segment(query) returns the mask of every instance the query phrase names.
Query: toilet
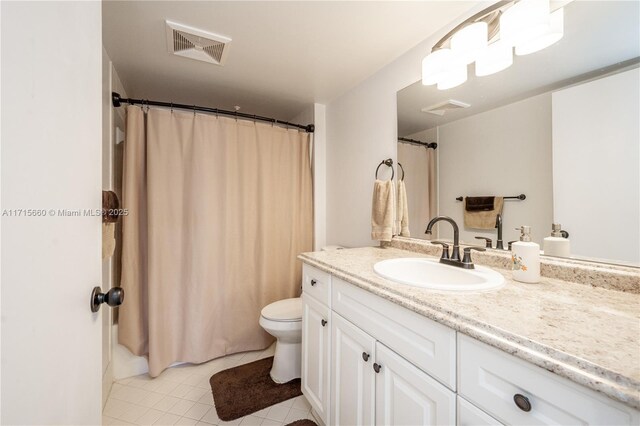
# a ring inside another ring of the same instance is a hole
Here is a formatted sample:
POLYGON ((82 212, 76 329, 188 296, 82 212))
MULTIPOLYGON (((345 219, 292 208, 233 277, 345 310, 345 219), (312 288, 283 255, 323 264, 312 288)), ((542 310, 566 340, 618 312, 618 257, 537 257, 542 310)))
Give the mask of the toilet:
MULTIPOLYGON (((299 297, 277 301, 266 306, 262 309, 259 323, 266 331, 277 339, 273 363, 270 376, 277 383, 285 383, 301 377, 302 305, 302 301, 299 297)), ((331 251, 345 249, 343 246, 334 245, 323 247, 321 251, 331 251)))
POLYGON ((262 309, 259 323, 266 331, 277 339, 272 369, 270 375, 273 381, 277 383, 285 383, 301 377, 301 349, 302 315, 302 302, 300 297, 277 301, 266 306, 262 309))

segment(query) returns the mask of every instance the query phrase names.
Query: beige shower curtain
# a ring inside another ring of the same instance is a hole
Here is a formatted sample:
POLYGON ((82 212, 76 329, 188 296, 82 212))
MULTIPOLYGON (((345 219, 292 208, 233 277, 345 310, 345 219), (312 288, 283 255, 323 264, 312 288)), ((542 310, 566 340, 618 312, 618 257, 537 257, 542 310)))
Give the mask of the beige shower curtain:
POLYGON ((128 106, 124 161, 123 207, 130 211, 123 221, 122 286, 127 294, 119 316, 119 341, 135 354, 148 356, 150 375, 155 376, 176 361, 199 363, 227 354, 266 348, 274 340, 257 324, 262 307, 276 300, 299 296, 302 268, 295 256, 312 248, 312 180, 309 156, 309 134, 270 125, 194 113, 152 109, 145 114, 139 106, 128 106))
POLYGON ((424 231, 430 219, 437 215, 437 176, 435 150, 421 146, 404 143, 398 143, 397 154, 397 160, 403 167, 405 171, 405 177, 404 181, 407 193, 410 233, 413 238, 426 238, 424 231))

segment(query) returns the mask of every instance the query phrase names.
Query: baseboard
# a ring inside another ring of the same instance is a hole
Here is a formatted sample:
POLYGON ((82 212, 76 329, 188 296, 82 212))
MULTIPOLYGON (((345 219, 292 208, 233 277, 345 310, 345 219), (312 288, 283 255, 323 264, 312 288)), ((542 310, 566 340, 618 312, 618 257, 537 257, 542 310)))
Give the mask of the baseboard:
POLYGON ((113 370, 111 361, 107 366, 102 378, 102 408, 104 409, 112 387, 114 380, 113 370))
POLYGON ((312 407, 311 410, 311 414, 318 426, 325 426, 325 424, 320 417, 312 407))

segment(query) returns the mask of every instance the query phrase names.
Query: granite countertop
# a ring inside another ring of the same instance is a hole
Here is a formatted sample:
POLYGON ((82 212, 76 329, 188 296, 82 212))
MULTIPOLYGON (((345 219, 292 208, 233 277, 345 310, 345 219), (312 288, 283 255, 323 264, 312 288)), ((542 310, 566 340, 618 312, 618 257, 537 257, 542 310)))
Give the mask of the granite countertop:
POLYGON ((306 263, 328 272, 357 286, 463 333, 633 407, 640 408, 640 295, 579 284, 545 277, 538 284, 525 284, 512 280, 511 271, 493 268, 505 277, 506 282, 503 287, 491 291, 458 293, 429 290, 396 283, 378 276, 373 270, 373 265, 380 260, 404 257, 431 257, 423 254, 387 247, 366 247, 325 252, 304 253, 298 257, 306 263))

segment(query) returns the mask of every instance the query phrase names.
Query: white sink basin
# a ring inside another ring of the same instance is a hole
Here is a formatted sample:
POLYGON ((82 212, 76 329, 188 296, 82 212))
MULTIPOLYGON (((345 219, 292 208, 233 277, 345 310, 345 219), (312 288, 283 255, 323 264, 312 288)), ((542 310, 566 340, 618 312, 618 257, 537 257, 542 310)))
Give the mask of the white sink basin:
POLYGON ((492 289, 500 287, 504 284, 504 277, 499 273, 486 267, 476 265, 474 269, 469 270, 439 263, 439 260, 422 258, 399 258, 380 261, 374 265, 374 271, 384 278, 403 284, 419 287, 444 291, 475 291, 492 289))

